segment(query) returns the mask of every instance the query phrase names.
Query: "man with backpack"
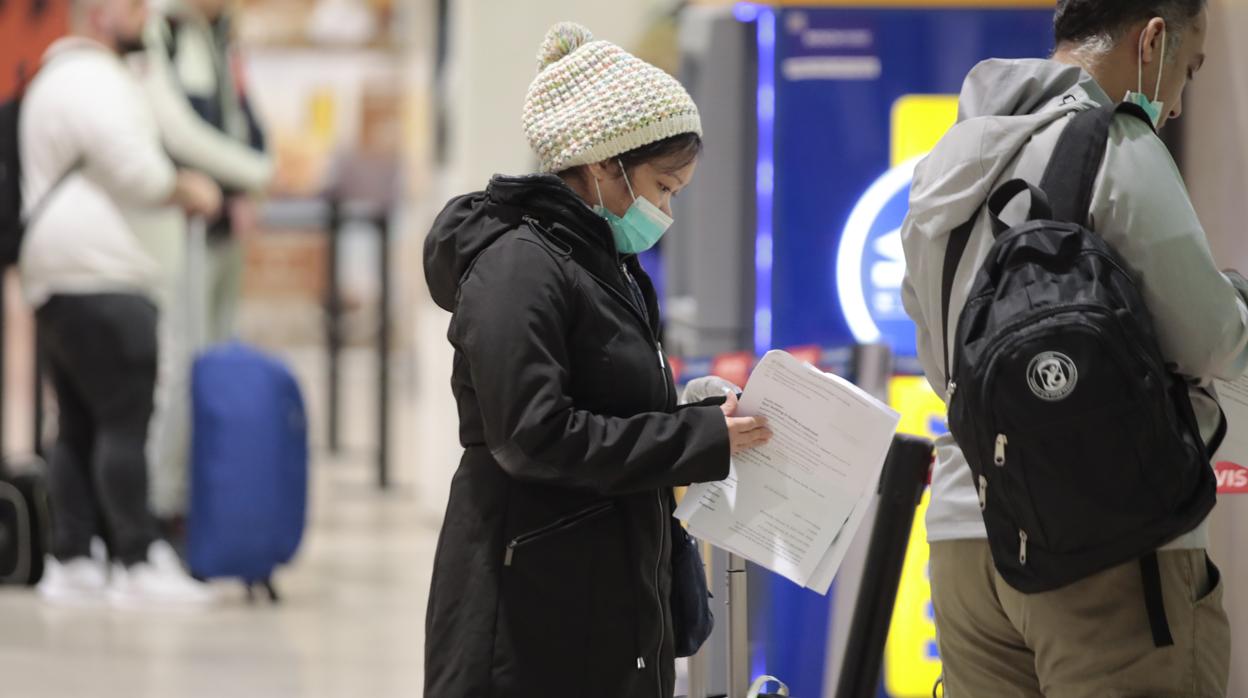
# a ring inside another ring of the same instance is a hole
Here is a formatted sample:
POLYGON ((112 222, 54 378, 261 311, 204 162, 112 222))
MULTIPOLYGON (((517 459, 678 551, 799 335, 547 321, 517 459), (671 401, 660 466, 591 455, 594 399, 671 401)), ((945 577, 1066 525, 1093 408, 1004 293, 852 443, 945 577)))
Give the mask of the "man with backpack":
POLYGON ((986 61, 969 73, 961 97, 958 123, 916 170, 903 236, 908 269, 902 297, 916 325, 920 357, 930 383, 950 406, 951 435, 940 439, 928 518, 933 604, 947 695, 959 698, 1009 696, 1224 696, 1229 674, 1229 626, 1221 601, 1220 574, 1206 555, 1207 517, 1215 496, 1209 459, 1226 427, 1208 385, 1212 378, 1237 379, 1248 367, 1248 285, 1236 274, 1219 273, 1176 164, 1154 131, 1181 114, 1184 88, 1204 64, 1205 0, 1058 0, 1055 18, 1056 52, 1050 60, 986 61))
POLYGON ((254 227, 256 215, 254 198, 268 186, 275 172, 263 129, 246 92, 240 60, 233 38, 233 23, 228 0, 166 0, 145 33, 149 68, 145 82, 161 130, 174 161, 199 169, 213 177, 224 189, 226 201, 223 210, 209 221, 207 340, 220 343, 234 338, 237 306, 242 282, 243 260, 239 237, 254 227))
POLYGON ((145 444, 151 414, 157 361, 155 289, 159 286, 159 268, 134 233, 134 222, 152 208, 173 204, 197 215, 214 215, 222 203, 217 185, 199 173, 177 170, 165 153, 143 91, 121 59, 124 54, 142 49, 141 34, 146 18, 145 0, 75 0, 72 6, 72 35, 51 45, 19 108, 18 133, 26 227, 19 260, 24 292, 36 311, 41 350, 57 397, 59 428, 50 463, 49 483, 54 522, 51 559, 38 591, 49 601, 79 603, 107 597, 122 606, 207 602, 210 594, 185 573, 172 549, 158 539, 148 501, 145 444), (92 555, 91 542, 96 535, 109 541, 114 565, 110 576, 92 555))

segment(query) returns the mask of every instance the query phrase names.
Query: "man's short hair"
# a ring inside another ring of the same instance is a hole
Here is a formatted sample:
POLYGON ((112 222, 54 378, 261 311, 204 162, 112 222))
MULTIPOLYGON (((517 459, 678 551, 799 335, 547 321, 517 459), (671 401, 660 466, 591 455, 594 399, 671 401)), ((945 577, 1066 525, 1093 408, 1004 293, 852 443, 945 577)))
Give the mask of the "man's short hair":
POLYGON ((1176 41, 1207 5, 1208 0, 1058 0, 1055 13, 1054 26, 1056 45, 1082 44, 1094 39, 1109 40, 1116 43, 1123 33, 1133 25, 1159 16, 1166 21, 1168 31, 1176 41))

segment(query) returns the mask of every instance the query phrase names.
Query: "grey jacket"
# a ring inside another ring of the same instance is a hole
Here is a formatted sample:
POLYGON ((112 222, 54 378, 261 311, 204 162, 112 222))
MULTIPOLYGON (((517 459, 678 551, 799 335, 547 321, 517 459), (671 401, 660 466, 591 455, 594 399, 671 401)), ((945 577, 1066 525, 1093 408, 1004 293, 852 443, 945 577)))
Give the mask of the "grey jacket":
MULTIPOLYGON (((1018 176, 1038 184, 1068 117, 1078 111, 1114 102, 1082 68, 1047 60, 991 60, 980 64, 967 77, 960 100, 958 122, 915 171, 909 212, 901 231, 907 266, 902 296, 906 309, 917 325, 917 345, 926 377, 939 395, 946 396, 945 341, 951 336, 976 276, 993 242, 986 212, 981 213, 957 273, 951 300, 949 328, 942 328, 942 269, 949 232, 975 215, 996 185, 1018 176)), ((1207 385, 1212 378, 1235 379, 1248 370, 1248 303, 1229 278, 1218 270, 1178 169, 1166 147, 1145 123, 1123 116, 1116 121, 1093 198, 1091 225, 1120 255, 1137 281, 1152 312, 1164 356, 1195 385, 1207 385)), ((931 541, 985 537, 969 467, 955 441, 949 435, 939 440, 927 534, 931 541)), ((1207 438, 1217 428, 1218 408, 1203 392, 1192 393, 1207 438)), ((1203 547, 1207 535, 1203 526, 1169 547, 1203 547)), ((1019 211, 1007 210, 1006 222, 1020 222, 1019 211)))

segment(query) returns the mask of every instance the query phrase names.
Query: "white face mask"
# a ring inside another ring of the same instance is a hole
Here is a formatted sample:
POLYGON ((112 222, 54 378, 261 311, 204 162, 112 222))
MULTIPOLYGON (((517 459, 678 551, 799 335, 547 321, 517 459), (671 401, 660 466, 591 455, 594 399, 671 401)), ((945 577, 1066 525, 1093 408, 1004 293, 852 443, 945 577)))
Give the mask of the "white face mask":
POLYGON ((1161 38, 1162 47, 1154 98, 1150 100, 1143 92, 1143 57, 1145 34, 1141 33, 1137 67, 1138 74, 1137 83, 1137 91, 1128 91, 1124 101, 1136 104, 1142 108, 1149 116, 1155 128, 1159 126, 1165 107, 1164 102, 1160 101, 1160 90, 1163 70, 1165 65, 1167 44, 1166 37, 1166 30, 1163 26, 1161 38))

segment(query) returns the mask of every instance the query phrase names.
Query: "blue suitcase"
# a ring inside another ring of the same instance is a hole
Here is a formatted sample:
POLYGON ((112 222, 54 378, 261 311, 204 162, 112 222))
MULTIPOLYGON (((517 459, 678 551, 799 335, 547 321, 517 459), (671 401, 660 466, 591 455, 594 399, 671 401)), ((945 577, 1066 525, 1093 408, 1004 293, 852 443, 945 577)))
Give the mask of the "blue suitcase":
POLYGON ((298 550, 305 526, 308 486, 308 440, 304 403, 295 377, 280 361, 236 342, 207 350, 195 362, 192 372, 193 427, 191 469, 191 499, 187 532, 187 557, 192 573, 201 578, 239 578, 248 585, 249 597, 255 585, 263 585, 273 601, 279 600, 271 580, 275 567, 289 562, 298 550))

